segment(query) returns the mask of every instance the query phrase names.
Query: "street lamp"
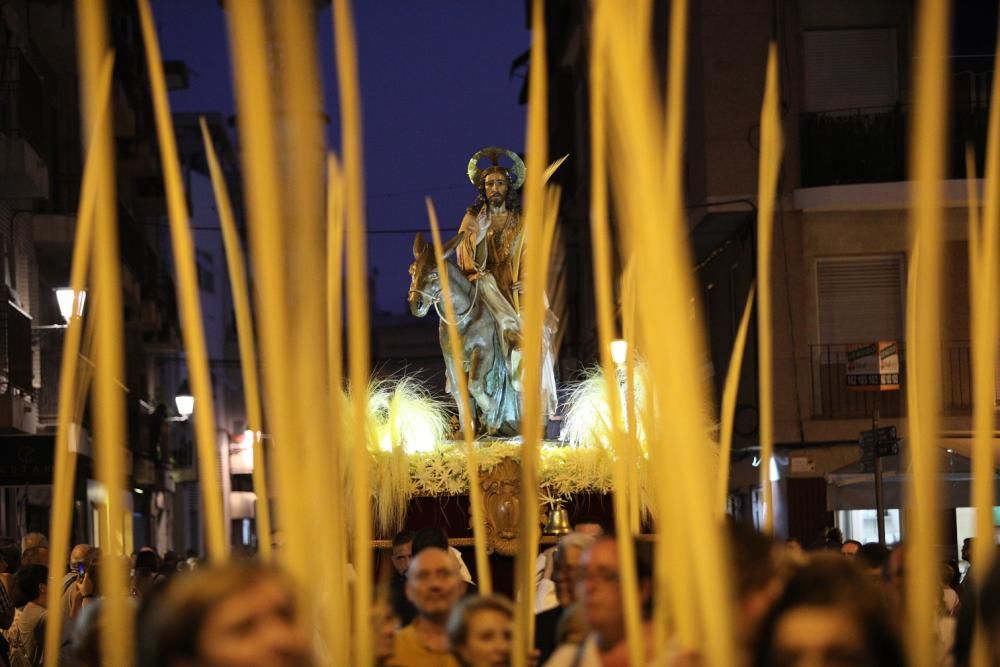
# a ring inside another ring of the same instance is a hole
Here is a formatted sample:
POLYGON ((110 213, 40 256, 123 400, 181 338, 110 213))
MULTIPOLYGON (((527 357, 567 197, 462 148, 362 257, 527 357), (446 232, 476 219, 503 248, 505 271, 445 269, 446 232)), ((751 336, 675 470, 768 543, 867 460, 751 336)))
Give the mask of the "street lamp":
POLYGON ((177 410, 182 419, 187 419, 193 412, 195 399, 191 394, 186 380, 181 383, 175 398, 175 402, 177 410))
POLYGON ((78 295, 72 288, 68 287, 55 288, 55 291, 60 313, 64 321, 69 322, 73 313, 74 302, 76 302, 76 316, 82 316, 86 295, 86 290, 81 290, 78 295))

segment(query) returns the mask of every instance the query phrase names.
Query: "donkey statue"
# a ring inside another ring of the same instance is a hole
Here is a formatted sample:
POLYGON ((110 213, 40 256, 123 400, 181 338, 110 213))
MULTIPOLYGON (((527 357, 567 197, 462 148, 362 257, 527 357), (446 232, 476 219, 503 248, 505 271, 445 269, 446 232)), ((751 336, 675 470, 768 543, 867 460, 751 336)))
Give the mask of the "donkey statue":
POLYGON ((447 259, 457 242, 458 237, 449 241, 444 250, 448 280, 455 317, 455 328, 461 338, 462 368, 456 368, 451 353, 449 328, 443 304, 444 298, 435 260, 433 245, 426 242, 421 234, 417 232, 413 246, 414 261, 408 269, 412 279, 408 295, 409 311, 415 316, 424 318, 433 306, 440 318, 439 334, 446 370, 448 390, 455 400, 462 419, 462 405, 456 373, 466 373, 473 422, 477 435, 500 436, 517 436, 520 430, 520 415, 519 394, 511 375, 508 352, 509 344, 502 340, 500 330, 494 317, 479 296, 479 289, 476 283, 468 279, 455 263, 447 259))

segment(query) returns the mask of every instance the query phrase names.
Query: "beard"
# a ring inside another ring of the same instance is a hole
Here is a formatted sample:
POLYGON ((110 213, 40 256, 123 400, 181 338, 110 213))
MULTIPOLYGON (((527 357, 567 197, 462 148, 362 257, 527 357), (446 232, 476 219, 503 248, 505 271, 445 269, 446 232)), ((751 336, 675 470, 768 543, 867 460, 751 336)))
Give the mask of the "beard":
POLYGON ((505 196, 498 194, 489 197, 489 203, 492 208, 499 208, 505 204, 505 196))

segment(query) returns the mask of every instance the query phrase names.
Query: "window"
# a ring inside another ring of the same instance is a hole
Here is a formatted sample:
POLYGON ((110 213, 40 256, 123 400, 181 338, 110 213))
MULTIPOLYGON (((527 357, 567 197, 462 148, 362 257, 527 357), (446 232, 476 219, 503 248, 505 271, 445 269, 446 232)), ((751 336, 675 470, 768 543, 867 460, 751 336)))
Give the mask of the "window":
POLYGON ((894 106, 898 100, 898 54, 896 32, 894 28, 830 30, 810 30, 803 33, 805 104, 805 112, 824 112, 866 109, 870 111, 894 106))
POLYGON ((904 331, 904 298, 903 255, 875 255, 816 259, 816 278, 819 344, 851 343, 902 339, 904 331))

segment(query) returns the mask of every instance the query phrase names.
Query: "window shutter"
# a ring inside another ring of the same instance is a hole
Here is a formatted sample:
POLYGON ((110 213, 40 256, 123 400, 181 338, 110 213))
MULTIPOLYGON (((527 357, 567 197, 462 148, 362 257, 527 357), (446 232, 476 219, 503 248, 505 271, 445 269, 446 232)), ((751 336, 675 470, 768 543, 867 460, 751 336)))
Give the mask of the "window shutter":
POLYGON ((898 60, 896 30, 891 28, 879 29, 826 30, 805 31, 803 35, 805 98, 805 112, 817 112, 894 106, 898 99, 898 60))
POLYGON ((900 254, 817 259, 816 264, 816 277, 820 343, 856 343, 883 340, 899 340, 903 338, 904 328, 903 305, 904 301, 903 258, 900 254))

